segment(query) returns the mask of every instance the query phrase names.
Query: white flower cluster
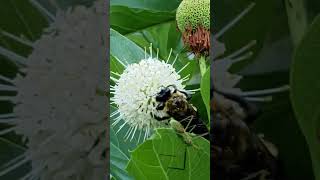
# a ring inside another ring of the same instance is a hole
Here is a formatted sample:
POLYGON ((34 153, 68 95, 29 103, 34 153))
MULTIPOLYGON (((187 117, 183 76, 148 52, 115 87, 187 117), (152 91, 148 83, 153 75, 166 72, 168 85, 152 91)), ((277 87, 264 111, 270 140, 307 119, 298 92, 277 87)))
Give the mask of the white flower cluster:
POLYGON ((105 22, 107 18, 105 1, 99 0, 91 7, 78 6, 66 11, 58 11, 55 20, 41 37, 33 46, 34 50, 27 60, 25 72, 27 76, 19 76, 14 81, 18 91, 17 98, 18 104, 14 110, 14 114, 18 117, 15 123, 17 133, 23 135, 27 140, 28 149, 24 158, 32 162, 32 171, 24 178, 37 177, 48 180, 68 179, 73 180, 86 179, 103 179, 103 175, 106 170, 106 160, 103 155, 106 148, 106 110, 107 100, 99 91, 105 91, 106 65, 106 27, 105 22))
POLYGON ((136 130, 145 130, 145 135, 144 140, 149 135, 150 129, 161 126, 163 123, 155 119, 153 115, 164 116, 163 112, 156 110, 158 103, 155 99, 157 93, 159 93, 161 89, 170 85, 175 85, 178 89, 183 90, 185 86, 183 84, 184 78, 182 79, 173 66, 164 61, 162 61, 156 58, 149 57, 149 58, 140 60, 140 62, 128 65, 124 71, 116 81, 116 85, 112 88, 114 96, 112 99, 113 103, 119 108, 116 113, 120 113, 114 124, 116 124, 122 119, 126 122, 123 125, 127 124, 131 127, 129 137, 131 133, 133 139, 136 130))

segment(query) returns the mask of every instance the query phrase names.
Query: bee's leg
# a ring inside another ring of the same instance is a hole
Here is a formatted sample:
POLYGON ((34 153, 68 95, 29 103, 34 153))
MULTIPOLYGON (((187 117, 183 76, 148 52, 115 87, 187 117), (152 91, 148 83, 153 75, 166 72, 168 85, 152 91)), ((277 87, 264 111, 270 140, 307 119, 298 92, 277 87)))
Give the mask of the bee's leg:
POLYGON ((161 121, 166 120, 170 118, 170 116, 165 116, 161 117, 154 115, 151 114, 151 116, 153 116, 156 120, 161 121))
POLYGON ((192 132, 197 126, 198 125, 195 125, 191 126, 189 130, 188 131, 188 132, 192 132))

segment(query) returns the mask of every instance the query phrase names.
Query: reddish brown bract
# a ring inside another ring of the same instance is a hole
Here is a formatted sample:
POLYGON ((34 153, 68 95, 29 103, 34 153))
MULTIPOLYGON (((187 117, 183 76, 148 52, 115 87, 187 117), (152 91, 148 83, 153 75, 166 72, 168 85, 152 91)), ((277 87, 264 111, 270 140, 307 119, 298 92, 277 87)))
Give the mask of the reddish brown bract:
POLYGON ((184 43, 189 46, 192 51, 198 56, 201 55, 205 55, 206 57, 209 53, 210 45, 210 31, 200 26, 195 30, 194 30, 190 27, 185 30, 182 34, 184 43))

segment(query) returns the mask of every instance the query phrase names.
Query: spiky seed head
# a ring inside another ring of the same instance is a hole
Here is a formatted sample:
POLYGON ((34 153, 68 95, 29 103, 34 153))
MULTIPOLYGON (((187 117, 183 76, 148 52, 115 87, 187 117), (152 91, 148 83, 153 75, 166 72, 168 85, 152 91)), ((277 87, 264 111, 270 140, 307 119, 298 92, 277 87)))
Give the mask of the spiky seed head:
POLYGON ((196 30, 199 26, 204 28, 207 30, 211 29, 210 28, 210 0, 183 0, 179 6, 176 13, 176 19, 178 27, 181 32, 183 32, 189 28, 190 28, 191 26, 192 30, 196 30))

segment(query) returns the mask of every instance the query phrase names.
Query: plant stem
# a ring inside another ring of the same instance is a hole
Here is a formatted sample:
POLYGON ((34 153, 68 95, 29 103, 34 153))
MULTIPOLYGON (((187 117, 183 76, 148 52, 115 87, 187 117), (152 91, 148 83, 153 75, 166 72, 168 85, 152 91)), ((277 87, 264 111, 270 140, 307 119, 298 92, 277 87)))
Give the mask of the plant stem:
POLYGON ((204 56, 201 56, 199 60, 199 64, 201 76, 203 77, 204 73, 205 75, 206 69, 206 60, 204 56))

